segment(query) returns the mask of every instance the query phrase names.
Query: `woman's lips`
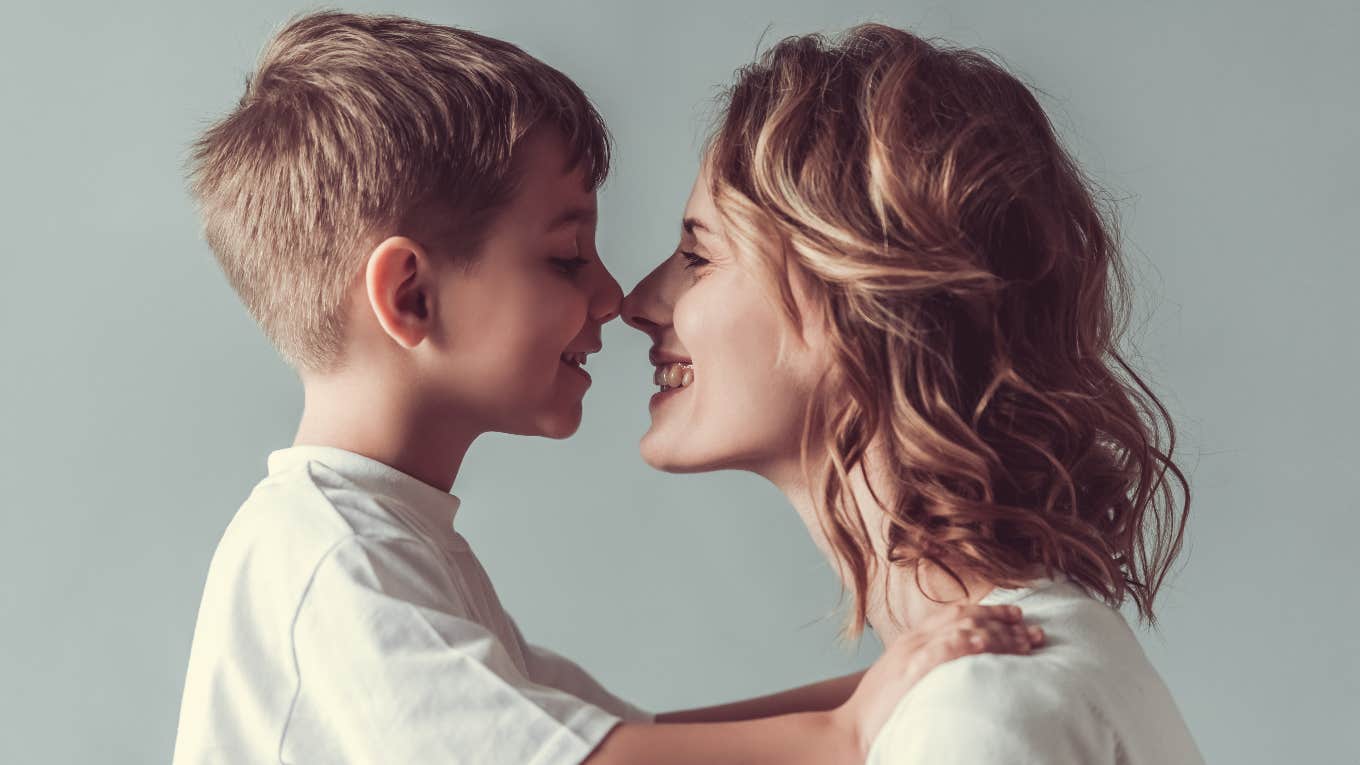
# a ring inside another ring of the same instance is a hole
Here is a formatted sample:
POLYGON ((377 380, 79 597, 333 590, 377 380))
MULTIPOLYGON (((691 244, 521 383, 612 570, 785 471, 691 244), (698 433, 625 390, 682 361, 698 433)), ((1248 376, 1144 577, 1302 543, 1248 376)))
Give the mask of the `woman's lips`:
POLYGON ((649 401, 649 409, 653 409, 660 404, 684 392, 695 381, 695 374, 692 362, 686 360, 657 364, 653 377, 653 384, 660 386, 660 391, 654 394, 649 401))
POLYGON ((692 363, 686 362, 674 362, 658 365, 655 370, 653 377, 653 384, 660 386, 663 392, 675 388, 684 388, 694 381, 694 372, 692 363))
POLYGON ((683 394, 688 389, 681 387, 675 388, 668 388, 654 394, 649 400, 649 410, 653 410, 661 404, 675 397, 683 394))

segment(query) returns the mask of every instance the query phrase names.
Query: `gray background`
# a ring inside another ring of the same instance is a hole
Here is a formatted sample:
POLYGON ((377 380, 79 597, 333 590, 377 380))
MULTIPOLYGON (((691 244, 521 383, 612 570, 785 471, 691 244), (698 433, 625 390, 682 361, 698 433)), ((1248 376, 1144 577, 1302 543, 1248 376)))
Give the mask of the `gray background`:
MULTIPOLYGON (((1355 486, 1357 229, 1357 12, 1354 3, 732 2, 411 2, 353 8, 399 12, 508 38, 567 71, 594 96, 619 139, 616 172, 602 196, 601 250, 622 284, 630 287, 672 248, 714 89, 751 57, 760 40, 876 19, 993 50, 1047 94, 1046 103, 1080 161, 1119 198, 1139 285, 1141 360, 1178 418, 1196 492, 1185 565, 1161 600, 1162 630, 1142 636, 1210 762, 1336 763, 1360 760, 1352 729, 1360 709, 1353 546, 1360 533, 1355 486)), ((291 441, 301 390, 240 309, 202 243, 180 173, 186 145, 208 120, 230 107, 270 30, 303 5, 258 0, 224 3, 21 3, 6 8, 0 31, 0 217, 4 247, 0 460, 6 507, 0 529, 0 762, 143 763, 168 761, 195 614, 207 564, 222 528, 264 468, 265 453, 291 441)), ((670 709, 761 693, 859 667, 876 655, 876 644, 837 645, 836 585, 779 494, 750 475, 675 477, 650 472, 635 455, 651 388, 643 337, 618 324, 607 328, 582 431, 569 442, 488 438, 475 446, 456 488, 466 504, 459 520, 531 638, 575 656, 619 692, 652 709, 670 709)))

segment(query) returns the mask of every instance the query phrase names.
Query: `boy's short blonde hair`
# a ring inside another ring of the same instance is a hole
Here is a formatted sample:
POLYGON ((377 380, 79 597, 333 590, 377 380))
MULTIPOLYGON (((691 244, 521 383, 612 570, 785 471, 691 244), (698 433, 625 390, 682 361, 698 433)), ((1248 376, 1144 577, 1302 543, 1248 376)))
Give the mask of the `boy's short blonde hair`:
POLYGON ((565 75, 510 44, 464 30, 398 17, 323 12, 300 17, 287 24, 266 47, 237 107, 205 132, 192 149, 191 182, 202 212, 206 238, 232 286, 287 362, 303 370, 329 371, 343 363, 344 297, 371 245, 392 234, 408 235, 442 256, 471 258, 489 219, 512 192, 511 153, 517 141, 539 123, 559 128, 569 147, 568 166, 584 163, 592 189, 604 180, 609 164, 609 138, 603 121, 580 88, 565 75))

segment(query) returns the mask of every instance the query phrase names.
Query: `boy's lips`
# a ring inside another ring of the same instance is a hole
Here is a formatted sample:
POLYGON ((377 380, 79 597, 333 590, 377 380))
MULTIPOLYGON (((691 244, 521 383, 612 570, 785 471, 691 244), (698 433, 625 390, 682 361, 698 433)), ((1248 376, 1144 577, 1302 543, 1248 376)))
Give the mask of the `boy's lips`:
POLYGON ((584 368, 570 364, 564 363, 564 365, 573 373, 582 377, 588 383, 592 382, 592 379, 590 375, 584 368))
POLYGON ((596 345, 579 350, 568 350, 563 352, 560 357, 560 362, 573 372, 584 378, 588 384, 593 380, 584 367, 590 354, 600 350, 600 346, 596 345))

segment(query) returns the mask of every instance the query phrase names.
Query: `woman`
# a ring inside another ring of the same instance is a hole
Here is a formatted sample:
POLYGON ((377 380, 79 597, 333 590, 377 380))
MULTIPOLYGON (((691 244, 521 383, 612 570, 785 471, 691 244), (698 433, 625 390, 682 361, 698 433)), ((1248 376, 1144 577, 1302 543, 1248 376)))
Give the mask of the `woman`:
POLYGON ((785 40, 738 76, 687 206, 680 246, 624 300, 624 320, 652 337, 657 392, 641 453, 652 466, 675 473, 745 468, 782 488, 854 596, 849 632, 870 626, 887 642, 914 629, 952 603, 1017 603, 1047 634, 1048 647, 1031 657, 976 656, 938 668, 904 696, 872 748, 869 762, 978 763, 1048 762, 1153 764, 1202 762, 1175 704, 1116 608, 1129 600, 1152 623, 1156 593, 1181 545, 1189 487, 1171 457, 1172 429, 1164 408, 1118 353, 1123 273, 1110 226, 1029 89, 997 65, 975 52, 940 48, 897 29, 867 24, 830 43, 817 36, 785 40))

